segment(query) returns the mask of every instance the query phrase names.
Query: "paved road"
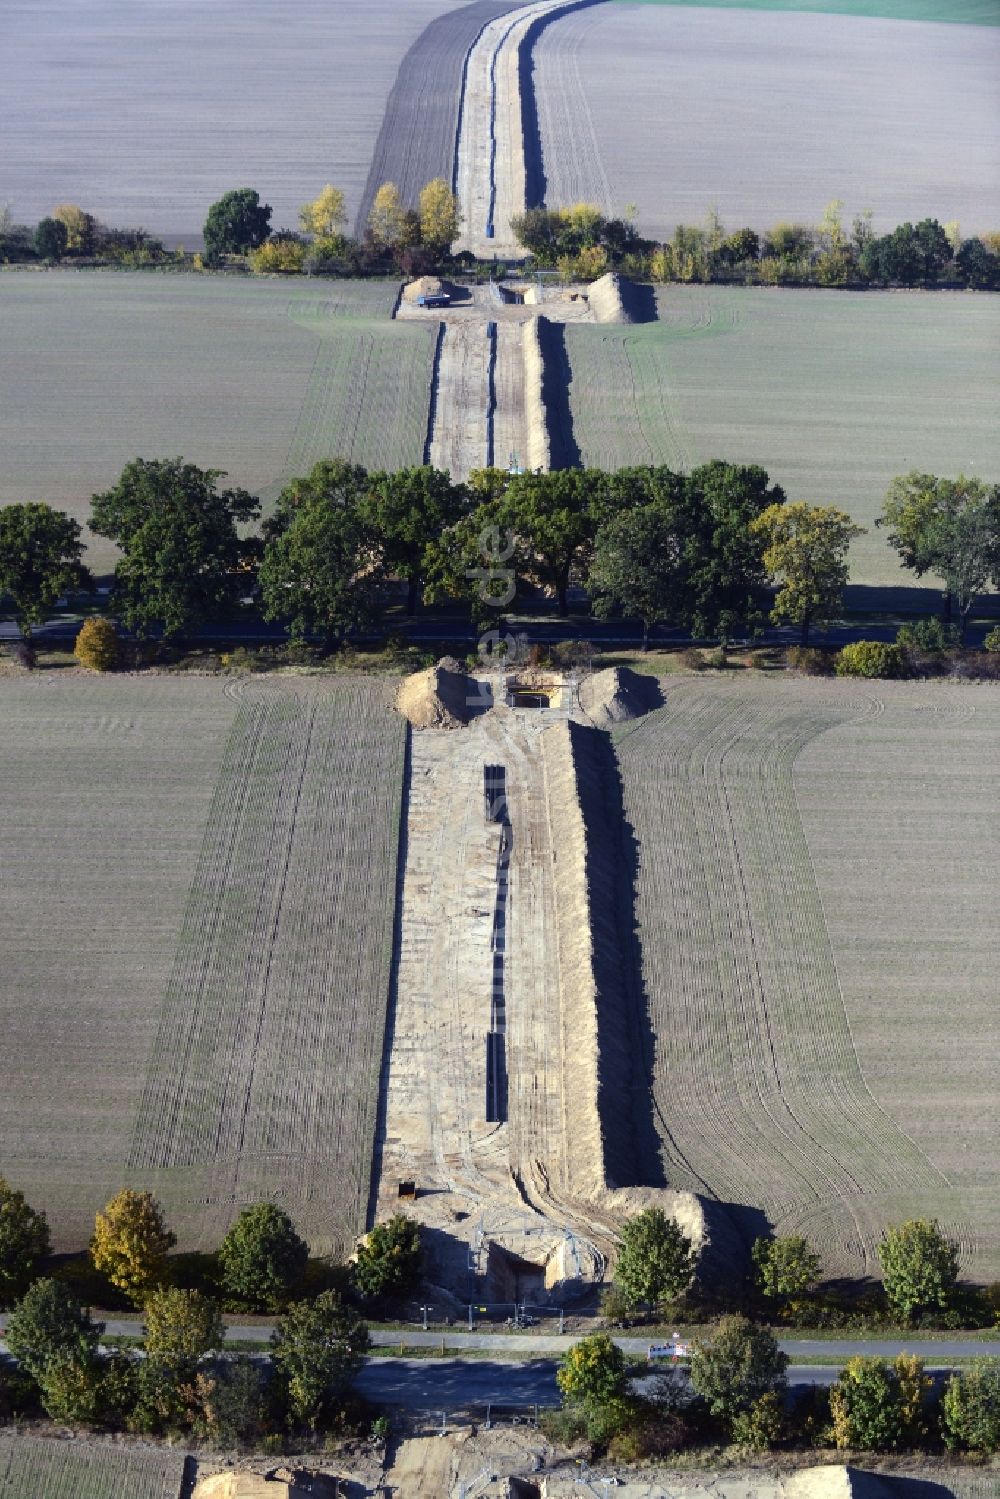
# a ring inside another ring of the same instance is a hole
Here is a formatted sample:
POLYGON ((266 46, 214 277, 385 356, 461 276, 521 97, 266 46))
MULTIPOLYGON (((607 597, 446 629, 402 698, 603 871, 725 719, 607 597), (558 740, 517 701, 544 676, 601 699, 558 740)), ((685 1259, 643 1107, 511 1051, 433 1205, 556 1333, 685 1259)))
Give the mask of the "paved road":
MULTIPOLYGON (((951 1338, 937 1340, 918 1338, 904 1340, 868 1339, 825 1340, 802 1338, 784 1338, 778 1342, 796 1366, 807 1365, 811 1358, 845 1359, 860 1353, 891 1358, 902 1351, 917 1354, 929 1364, 945 1365, 949 1359, 991 1356, 1000 1357, 1000 1339, 951 1338)), ((460 1355, 462 1351, 493 1352, 529 1359, 562 1354, 582 1336, 550 1334, 542 1332, 508 1333, 464 1332, 453 1328, 443 1333, 416 1329, 400 1331, 371 1326, 369 1330, 372 1344, 381 1347, 423 1348, 441 1351, 443 1336, 445 1354, 460 1355)), ((273 1329, 273 1323, 227 1323, 226 1340, 233 1342, 267 1342, 273 1329)), ((142 1324, 139 1318, 106 1318, 105 1333, 111 1337, 140 1337, 142 1324)), ((614 1340, 627 1354, 644 1355, 651 1338, 618 1336, 614 1340)), ((8 1317, 0 1314, 0 1341, 8 1317)), ((415 1360, 419 1366, 427 1360, 415 1360)))
MULTIPOLYGON (((489 1404, 517 1406, 556 1406, 560 1399, 555 1380, 557 1361, 545 1358, 519 1363, 496 1363, 488 1360, 454 1359, 418 1359, 377 1357, 368 1361, 354 1384, 372 1402, 418 1409, 447 1411, 489 1404)), ((788 1374, 791 1389, 834 1384, 840 1369, 834 1365, 796 1365, 788 1374)), ((928 1364, 928 1371, 942 1375, 948 1371, 948 1364, 928 1364)), ((643 1378, 634 1381, 641 1390, 643 1378)))

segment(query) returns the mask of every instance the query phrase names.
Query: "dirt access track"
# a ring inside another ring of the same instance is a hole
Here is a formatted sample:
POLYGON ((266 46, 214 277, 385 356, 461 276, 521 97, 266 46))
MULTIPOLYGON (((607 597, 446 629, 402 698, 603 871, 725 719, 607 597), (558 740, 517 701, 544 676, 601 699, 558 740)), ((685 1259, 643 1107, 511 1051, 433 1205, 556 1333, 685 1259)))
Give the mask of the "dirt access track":
MULTIPOLYGON (((586 724, 571 686, 558 708, 491 707, 460 729, 413 731, 397 979, 380 1150, 379 1218, 400 1209, 399 1184, 414 1182, 418 1197, 403 1204, 429 1229, 429 1279, 463 1301, 565 1300, 601 1278, 624 1216, 654 1202, 674 1214, 698 1243, 705 1237, 704 1214, 695 1195, 626 1185, 644 1180, 634 1145, 629 1057, 634 1016, 602 968, 619 937, 611 859, 605 872, 600 859, 613 835, 601 826, 601 757, 611 751, 605 734, 586 724), (502 806, 483 795, 487 766, 502 785, 502 806)), ((473 689, 487 705, 504 690, 496 678, 473 689)))
POLYGON ((525 254, 510 230, 510 219, 524 212, 530 200, 529 181, 539 149, 530 74, 532 46, 542 28, 557 17, 592 4, 596 0, 538 0, 509 14, 499 16, 485 24, 467 56, 453 183, 464 213, 463 232, 454 249, 469 251, 481 259, 521 260, 525 254))

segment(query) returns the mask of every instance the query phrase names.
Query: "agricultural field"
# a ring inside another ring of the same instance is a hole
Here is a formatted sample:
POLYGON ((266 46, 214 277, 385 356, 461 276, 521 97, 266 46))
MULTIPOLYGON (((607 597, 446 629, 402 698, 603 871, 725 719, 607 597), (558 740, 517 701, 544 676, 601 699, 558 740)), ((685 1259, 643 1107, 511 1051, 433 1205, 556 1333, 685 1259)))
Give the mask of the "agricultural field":
POLYGON ((186 1458, 170 1449, 121 1445, 117 1443, 61 1438, 41 1438, 0 1432, 0 1499, 182 1499, 186 1458))
POLYGON ((1000 1041, 993 995, 993 867, 1000 828, 1000 705, 992 688, 762 680, 670 683, 665 708, 614 732, 627 819, 636 840, 637 953, 650 1024, 647 1061, 666 1181, 722 1201, 748 1238, 770 1222, 778 1233, 805 1233, 822 1252, 829 1274, 877 1274, 873 1249, 884 1224, 914 1216, 936 1216, 962 1244, 965 1274, 989 1281, 1000 1272, 1000 1195, 992 1125, 993 1063, 1000 1041))
POLYGON ((671 286, 658 291, 658 322, 625 327, 568 325, 566 331, 574 438, 585 464, 613 468, 632 463, 660 463, 685 468, 714 457, 762 464, 791 498, 840 505, 869 530, 852 549, 851 583, 887 587, 916 584, 873 524, 891 477, 915 468, 948 475, 963 472, 992 480, 1000 474, 1000 435, 995 424, 993 394, 1000 379, 1000 298, 959 293, 844 293, 746 288, 671 286))
MULTIPOLYGON (((587 199, 616 214, 635 204, 641 232, 666 239, 678 223, 700 223, 713 204, 730 230, 747 225, 762 231, 781 219, 817 223, 828 200, 843 199, 846 224, 861 210, 873 209, 875 227, 884 231, 907 219, 959 220, 966 236, 1000 224, 1000 107, 994 82, 1000 65, 1000 31, 994 26, 942 25, 885 16, 941 16, 945 0, 888 1, 885 5, 850 4, 851 14, 808 14, 783 8, 611 3, 566 15, 543 33, 533 57, 547 202, 551 207, 587 199)), ((977 0, 946 9, 959 18, 1000 20, 997 4, 977 0)), ((812 12, 845 7, 811 3, 801 8, 812 12)))
POLYGON ((274 209, 272 225, 296 228, 299 207, 329 181, 344 189, 351 217, 360 201, 384 111, 402 57, 427 24, 455 7, 455 0, 364 0, 301 0, 292 27, 281 0, 224 0, 207 7, 196 0, 166 0, 123 8, 116 0, 57 0, 40 7, 31 0, 14 0, 4 6, 5 44, 0 62, 0 137, 5 142, 0 201, 10 200, 17 221, 35 222, 59 202, 75 201, 106 222, 137 227, 196 246, 208 206, 227 189, 251 184, 274 209))
MULTIPOLYGON (((0 309, 5 333, 0 345, 0 504, 42 498, 86 522, 92 493, 110 485, 130 459, 183 456, 191 462, 228 471, 229 481, 273 501, 288 478, 307 471, 320 458, 340 455, 375 469, 423 461, 436 326, 391 320, 399 284, 392 282, 286 282, 178 274, 52 271, 13 273, 0 277, 0 309)), ((88 559, 97 570, 112 565, 113 544, 94 538, 88 559)))
POLYGON ((57 1248, 78 1249, 87 1241, 95 1209, 122 1183, 156 1191, 184 1248, 216 1246, 241 1204, 267 1197, 283 1204, 318 1250, 350 1243, 365 1221, 391 958, 399 813, 405 738, 385 682, 346 678, 254 683, 222 679, 48 677, 3 682, 4 732, 0 753, 0 837, 7 867, 18 872, 0 892, 0 922, 5 933, 5 982, 0 1017, 8 1057, 16 1057, 0 1098, 0 1154, 6 1175, 48 1212, 57 1248))

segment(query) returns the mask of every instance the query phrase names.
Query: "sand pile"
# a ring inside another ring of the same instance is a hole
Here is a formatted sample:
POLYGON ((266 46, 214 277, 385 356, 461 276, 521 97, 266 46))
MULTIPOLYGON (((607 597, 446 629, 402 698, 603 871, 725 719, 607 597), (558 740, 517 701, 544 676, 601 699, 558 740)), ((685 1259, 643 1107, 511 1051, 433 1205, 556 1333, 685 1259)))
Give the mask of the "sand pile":
POLYGON ((543 392, 544 380, 544 363, 539 326, 543 319, 539 318, 526 322, 523 331, 524 383, 524 400, 527 436, 526 451, 526 465, 529 470, 548 472, 551 467, 551 451, 543 392))
POLYGON ((581 708, 594 725, 605 730, 617 723, 635 719, 662 706, 664 699, 656 678, 634 672, 628 668, 608 668, 581 681, 578 694, 581 708))
POLYGON ((408 303, 416 304, 421 296, 432 297, 446 295, 450 297, 454 295, 454 289, 451 284, 433 276, 425 275, 407 284, 403 289, 402 298, 408 303))
POLYGON ((797 1472, 785 1478, 782 1487, 783 1499, 889 1499, 889 1488, 874 1475, 851 1467, 839 1465, 815 1467, 797 1472))
POLYGON ((434 666, 405 678, 397 691, 395 708, 417 729, 462 727, 482 706, 478 683, 462 671, 454 669, 459 665, 454 659, 445 657, 434 666))
POLYGON ((205 1478, 195 1488, 191 1499, 333 1499, 339 1491, 336 1480, 325 1475, 282 1467, 265 1475, 248 1471, 232 1471, 205 1478))
POLYGON ((596 321, 606 323, 622 323, 632 321, 627 313, 623 292, 622 279, 617 273, 609 272, 594 282, 589 290, 589 305, 596 321))

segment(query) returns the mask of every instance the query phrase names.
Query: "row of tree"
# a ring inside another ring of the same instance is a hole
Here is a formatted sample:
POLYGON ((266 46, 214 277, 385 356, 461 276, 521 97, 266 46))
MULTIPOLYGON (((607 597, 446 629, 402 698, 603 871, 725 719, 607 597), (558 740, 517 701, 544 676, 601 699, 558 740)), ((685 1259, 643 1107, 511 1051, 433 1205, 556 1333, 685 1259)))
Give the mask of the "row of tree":
POLYGON ((771 1331, 740 1315, 722 1317, 711 1335, 693 1341, 688 1365, 643 1381, 638 1394, 623 1350, 606 1334, 596 1334, 575 1344, 563 1357, 556 1378, 563 1397, 563 1410, 547 1424, 554 1436, 566 1440, 583 1436, 621 1460, 637 1460, 722 1440, 756 1452, 778 1446, 836 1447, 843 1450, 885 1452, 941 1445, 985 1455, 1000 1451, 1000 1358, 983 1358, 953 1375, 938 1399, 920 1358, 904 1353, 891 1360, 874 1356, 850 1357, 831 1390, 815 1388, 791 1402, 787 1382, 788 1360, 771 1331))
POLYGON ((962 239, 958 223, 941 224, 932 218, 900 225, 885 235, 874 234, 871 212, 856 216, 849 231, 842 221, 843 202, 829 203, 818 226, 781 222, 762 235, 748 226, 729 233, 713 208, 702 225, 678 225, 669 241, 658 243, 642 238, 630 218, 609 218, 595 205, 583 202, 559 209, 533 208, 511 221, 514 234, 539 265, 556 268, 566 279, 590 279, 616 267, 636 279, 660 282, 717 282, 772 285, 869 286, 933 286, 945 279, 978 291, 1000 288, 1000 232, 962 239))
MULTIPOLYGON (((421 601, 465 600, 477 620, 491 620, 539 590, 555 597, 561 615, 568 612, 570 586, 584 586, 596 616, 638 618, 645 636, 657 622, 724 641, 758 631, 766 620, 797 625, 804 645, 811 629, 838 617, 848 574, 848 549, 863 530, 837 507, 790 502, 762 468, 713 460, 685 475, 662 467, 513 474, 496 469, 478 471, 463 485, 430 466, 374 474, 341 460, 325 460, 286 487, 259 534, 247 534, 262 512, 259 500, 243 489, 220 488, 221 473, 173 459, 130 462, 112 489, 93 497, 89 528, 119 546, 111 607, 126 627, 140 635, 189 636, 205 623, 230 618, 242 599, 257 597, 267 619, 285 622, 294 639, 312 636, 329 644, 377 623, 389 580, 404 581, 411 615, 421 601)), ((892 481, 879 521, 907 569, 939 577, 945 588, 947 617, 963 635, 975 598, 1000 583, 1000 485, 913 473, 892 481)), ((10 597, 26 632, 45 617, 60 596, 90 586, 78 523, 41 502, 0 509, 0 594, 10 597)))

